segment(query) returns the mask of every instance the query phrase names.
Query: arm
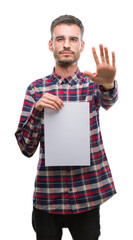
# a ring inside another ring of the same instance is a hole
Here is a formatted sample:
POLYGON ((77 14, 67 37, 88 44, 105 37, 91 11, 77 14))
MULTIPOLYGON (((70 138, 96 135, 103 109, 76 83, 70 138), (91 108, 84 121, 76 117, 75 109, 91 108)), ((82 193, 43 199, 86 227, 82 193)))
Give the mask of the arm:
POLYGON ((107 110, 114 105, 115 101, 116 102, 118 98, 118 86, 117 81, 114 81, 114 87, 112 89, 106 90, 101 86, 98 85, 94 83, 93 94, 95 105, 97 109, 101 106, 105 109, 107 110))
POLYGON ((107 47, 103 48, 103 45, 101 44, 98 46, 100 47, 100 51, 101 63, 100 62, 95 49, 93 46, 92 51, 93 55, 96 65, 96 74, 92 74, 91 72, 85 71, 84 74, 88 76, 94 83, 94 96, 95 102, 97 107, 102 106, 106 109, 110 108, 116 101, 118 97, 118 92, 117 83, 114 79, 116 74, 115 59, 115 54, 116 53, 112 52, 112 64, 110 64, 109 56, 107 47))
POLYGON ((36 102, 35 94, 36 96, 34 85, 32 84, 28 87, 25 98, 18 128, 15 134, 18 144, 22 152, 25 156, 30 157, 33 155, 36 150, 40 140, 42 128, 42 123, 41 119, 43 118, 43 109, 46 107, 56 110, 58 110, 63 106, 63 102, 58 97, 48 93, 44 93, 41 98, 37 101, 36 102))
POLYGON ((18 144, 23 154, 28 157, 31 157, 34 153, 35 152, 39 142, 41 133, 41 118, 43 117, 43 113, 39 111, 34 107, 35 103, 35 91, 33 86, 31 85, 30 85, 27 90, 23 106, 19 124, 18 127, 18 128, 15 134, 18 144))

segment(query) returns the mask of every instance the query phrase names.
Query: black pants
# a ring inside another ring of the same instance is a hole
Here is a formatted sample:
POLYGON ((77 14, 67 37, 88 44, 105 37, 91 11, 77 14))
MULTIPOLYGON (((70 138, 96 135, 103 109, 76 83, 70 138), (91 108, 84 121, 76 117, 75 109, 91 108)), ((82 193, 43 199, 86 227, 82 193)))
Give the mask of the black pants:
POLYGON ((34 229, 36 233, 37 240, 61 240, 62 234, 62 228, 68 228, 72 236, 73 240, 98 240, 100 233, 100 219, 99 208, 95 208, 94 210, 89 211, 78 214, 72 214, 67 215, 57 214, 50 214, 40 210, 33 208, 32 219, 32 224, 34 229))

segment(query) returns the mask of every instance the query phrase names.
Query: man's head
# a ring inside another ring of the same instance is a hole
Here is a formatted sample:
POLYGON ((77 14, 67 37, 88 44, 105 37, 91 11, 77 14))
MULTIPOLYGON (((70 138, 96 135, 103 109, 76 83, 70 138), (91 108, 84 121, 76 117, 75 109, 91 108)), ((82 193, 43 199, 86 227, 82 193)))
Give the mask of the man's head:
POLYGON ((82 23, 80 20, 73 16, 69 15, 63 15, 65 16, 61 16, 53 21, 51 25, 51 39, 49 42, 49 49, 52 51, 56 61, 59 65, 66 66, 77 63, 78 59, 79 59, 80 55, 84 48, 84 43, 82 39, 83 37, 84 28, 82 23))
POLYGON ((53 34, 54 28, 58 25, 64 24, 69 25, 77 25, 80 29, 81 35, 81 39, 83 38, 84 28, 84 27, 81 21, 77 18, 71 15, 63 15, 59 17, 54 20, 53 21, 51 25, 50 31, 51 29, 51 39, 53 38, 53 34))

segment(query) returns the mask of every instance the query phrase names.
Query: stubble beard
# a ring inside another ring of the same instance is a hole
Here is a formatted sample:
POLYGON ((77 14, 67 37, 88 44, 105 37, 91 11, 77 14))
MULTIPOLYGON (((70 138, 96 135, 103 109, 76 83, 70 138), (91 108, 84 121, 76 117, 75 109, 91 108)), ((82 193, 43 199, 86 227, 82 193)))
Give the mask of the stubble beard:
POLYGON ((69 61, 71 60, 67 61, 63 60, 65 61, 60 60, 56 60, 56 61, 59 65, 63 67, 67 67, 71 65, 73 65, 77 63, 77 61, 75 60, 71 61, 73 60, 69 61))
POLYGON ((68 67, 68 66, 76 64, 80 56, 80 53, 78 54, 73 53, 73 58, 71 59, 68 58, 68 60, 66 56, 66 59, 61 59, 60 54, 61 53, 54 52, 54 57, 56 61, 56 63, 63 67, 68 67))

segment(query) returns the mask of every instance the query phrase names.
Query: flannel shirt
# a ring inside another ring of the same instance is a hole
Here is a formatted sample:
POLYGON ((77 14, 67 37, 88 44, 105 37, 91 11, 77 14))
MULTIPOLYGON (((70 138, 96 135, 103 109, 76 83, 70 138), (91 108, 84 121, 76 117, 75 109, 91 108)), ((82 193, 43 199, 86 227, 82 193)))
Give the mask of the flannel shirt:
POLYGON ((32 82, 27 89, 21 116, 18 128, 15 134, 17 141, 22 152, 25 156, 30 157, 33 155, 40 142, 40 148, 39 159, 37 169, 37 173, 35 181, 35 187, 33 197, 33 206, 38 209, 55 214, 75 214, 90 210, 101 205, 104 202, 114 195, 116 192, 112 176, 104 148, 101 133, 99 122, 99 110, 101 106, 107 110, 115 103, 118 97, 117 84, 115 80, 115 87, 108 91, 104 91, 95 83, 77 69, 74 75, 65 79, 62 78, 54 72, 50 75, 32 82), (88 101, 90 105, 90 154, 91 166, 57 166, 51 167, 45 166, 45 153, 44 130, 44 113, 37 110, 34 105, 45 92, 56 95, 64 101, 88 101))

